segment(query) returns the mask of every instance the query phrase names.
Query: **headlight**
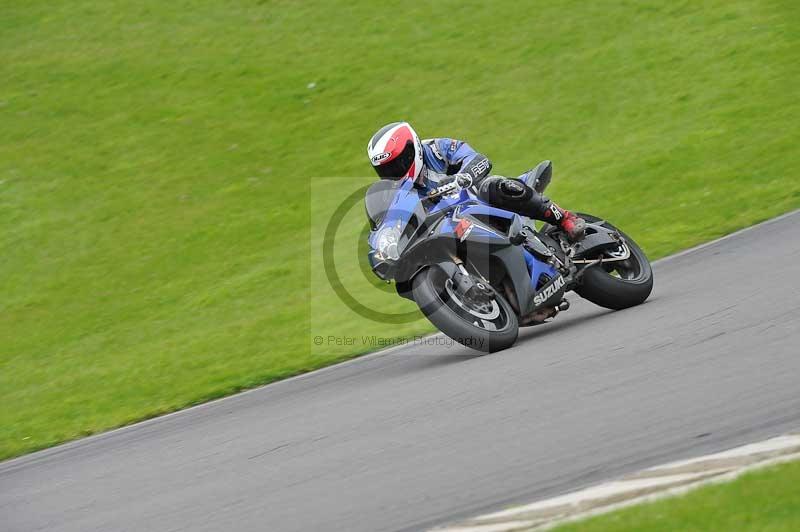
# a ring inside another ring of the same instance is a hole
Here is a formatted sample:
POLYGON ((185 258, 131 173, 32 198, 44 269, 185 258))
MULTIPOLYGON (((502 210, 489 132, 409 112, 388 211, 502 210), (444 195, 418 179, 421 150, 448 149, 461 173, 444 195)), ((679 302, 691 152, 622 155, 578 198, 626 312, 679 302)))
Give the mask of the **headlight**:
POLYGON ((401 233, 398 225, 397 227, 386 227, 381 229, 377 234, 375 239, 377 252, 376 257, 380 260, 398 260, 400 255, 399 254, 398 244, 400 239, 401 233))

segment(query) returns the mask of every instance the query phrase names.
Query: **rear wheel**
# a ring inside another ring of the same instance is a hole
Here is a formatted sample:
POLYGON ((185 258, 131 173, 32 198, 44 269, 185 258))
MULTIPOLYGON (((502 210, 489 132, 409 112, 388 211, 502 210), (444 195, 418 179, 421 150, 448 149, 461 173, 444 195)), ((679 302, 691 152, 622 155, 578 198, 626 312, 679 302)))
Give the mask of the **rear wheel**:
POLYGON ((651 266, 645 254, 633 239, 609 223, 591 215, 575 213, 590 223, 599 223, 604 227, 617 231, 623 239, 618 249, 606 250, 596 257, 584 257, 588 259, 603 259, 609 261, 588 267, 583 274, 580 285, 574 289, 580 296, 602 307, 618 310, 642 304, 649 296, 653 287, 653 274, 651 266), (628 257, 623 260, 618 260, 622 257, 628 257))
POLYGON ((490 286, 477 279, 486 294, 479 298, 470 298, 459 295, 454 287, 452 279, 440 268, 432 266, 417 274, 413 281, 413 298, 430 322, 449 337, 470 348, 486 352, 496 352, 510 347, 516 340, 518 333, 518 320, 510 304, 490 286))

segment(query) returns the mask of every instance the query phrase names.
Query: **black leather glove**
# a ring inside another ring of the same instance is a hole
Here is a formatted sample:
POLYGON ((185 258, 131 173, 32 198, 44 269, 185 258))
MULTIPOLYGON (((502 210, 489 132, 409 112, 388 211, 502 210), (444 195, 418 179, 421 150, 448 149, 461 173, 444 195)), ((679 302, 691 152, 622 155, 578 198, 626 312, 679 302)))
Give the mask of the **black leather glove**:
POLYGON ((460 173, 454 175, 455 180, 460 188, 470 188, 473 184, 473 177, 468 173, 460 173))

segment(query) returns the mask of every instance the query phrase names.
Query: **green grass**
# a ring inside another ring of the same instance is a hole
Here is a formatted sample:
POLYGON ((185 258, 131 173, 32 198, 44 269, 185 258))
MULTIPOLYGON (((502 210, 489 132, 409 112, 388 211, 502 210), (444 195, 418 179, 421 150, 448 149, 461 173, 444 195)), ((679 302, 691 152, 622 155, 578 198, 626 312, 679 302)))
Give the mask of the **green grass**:
POLYGON ((555 528, 556 532, 589 532, 634 530, 661 531, 731 531, 744 532, 748 531, 793 532, 800 529, 800 462, 791 462, 779 466, 746 474, 732 482, 707 486, 682 496, 636 506, 555 528))
MULTIPOLYGON (((463 137, 494 160, 496 173, 516 175, 546 157, 556 162, 551 195, 566 207, 602 215, 636 237, 653 259, 800 206, 797 147, 800 136, 798 3, 791 1, 565 2, 522 5, 512 1, 379 4, 363 1, 139 1, 5 2, 0 21, 0 459, 13 456, 322 366, 370 349, 368 345, 312 346, 314 334, 400 336, 431 330, 424 320, 398 326, 365 321, 342 306, 310 266, 318 261, 321 226, 347 191, 372 179, 364 148, 371 133, 386 121, 406 118, 425 136, 463 137), (308 186, 318 176, 348 176, 339 190, 308 186)), ((372 289, 362 297, 388 312, 409 311, 411 303, 372 289)), ((366 285, 350 252, 339 266, 345 283, 366 285)), ((357 239, 363 221, 353 213, 340 234, 357 239)))

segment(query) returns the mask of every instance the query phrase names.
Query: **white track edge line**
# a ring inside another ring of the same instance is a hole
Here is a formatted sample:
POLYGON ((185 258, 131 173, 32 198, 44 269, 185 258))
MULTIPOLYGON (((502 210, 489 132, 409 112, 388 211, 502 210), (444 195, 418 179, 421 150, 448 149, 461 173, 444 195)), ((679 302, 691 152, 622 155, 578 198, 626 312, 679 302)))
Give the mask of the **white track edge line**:
MULTIPOLYGON (((527 530, 545 530, 567 523, 581 520, 638 504, 647 503, 684 494, 706 485, 728 482, 745 473, 783 463, 800 460, 800 451, 795 450, 787 454, 776 456, 753 463, 735 467, 729 471, 676 486, 665 488, 659 491, 584 511, 568 516, 555 517, 552 521, 543 523, 525 517, 528 513, 547 509, 551 506, 560 506, 590 501, 592 498, 581 499, 579 495, 588 491, 637 479, 618 478, 544 499, 472 517, 459 523, 432 529, 432 532, 478 532, 486 525, 498 525, 497 532, 515 530, 523 527, 527 530), (484 523, 480 521, 496 520, 506 518, 506 522, 484 523), (575 501, 569 502, 569 497, 574 497, 575 501), (504 529, 500 526, 504 524, 508 526, 504 529), (542 508, 534 508, 537 504, 542 508), (554 504, 548 505, 551 500, 554 504)), ((773 452, 798 446, 800 442, 800 435, 791 433, 773 437, 757 442, 748 444, 686 460, 680 460, 650 467, 630 474, 661 471, 695 462, 710 461, 729 456, 733 451, 738 456, 753 456, 766 452, 773 452), (748 450, 748 454, 741 454, 736 451, 748 450)))
POLYGON ((800 460, 800 452, 781 456, 753 464, 719 475, 685 485, 666 489, 662 492, 654 493, 626 501, 593 510, 540 526, 537 530, 547 530, 566 523, 581 520, 638 504, 647 503, 682 495, 705 486, 729 482, 744 474, 761 469, 784 463, 800 460))

